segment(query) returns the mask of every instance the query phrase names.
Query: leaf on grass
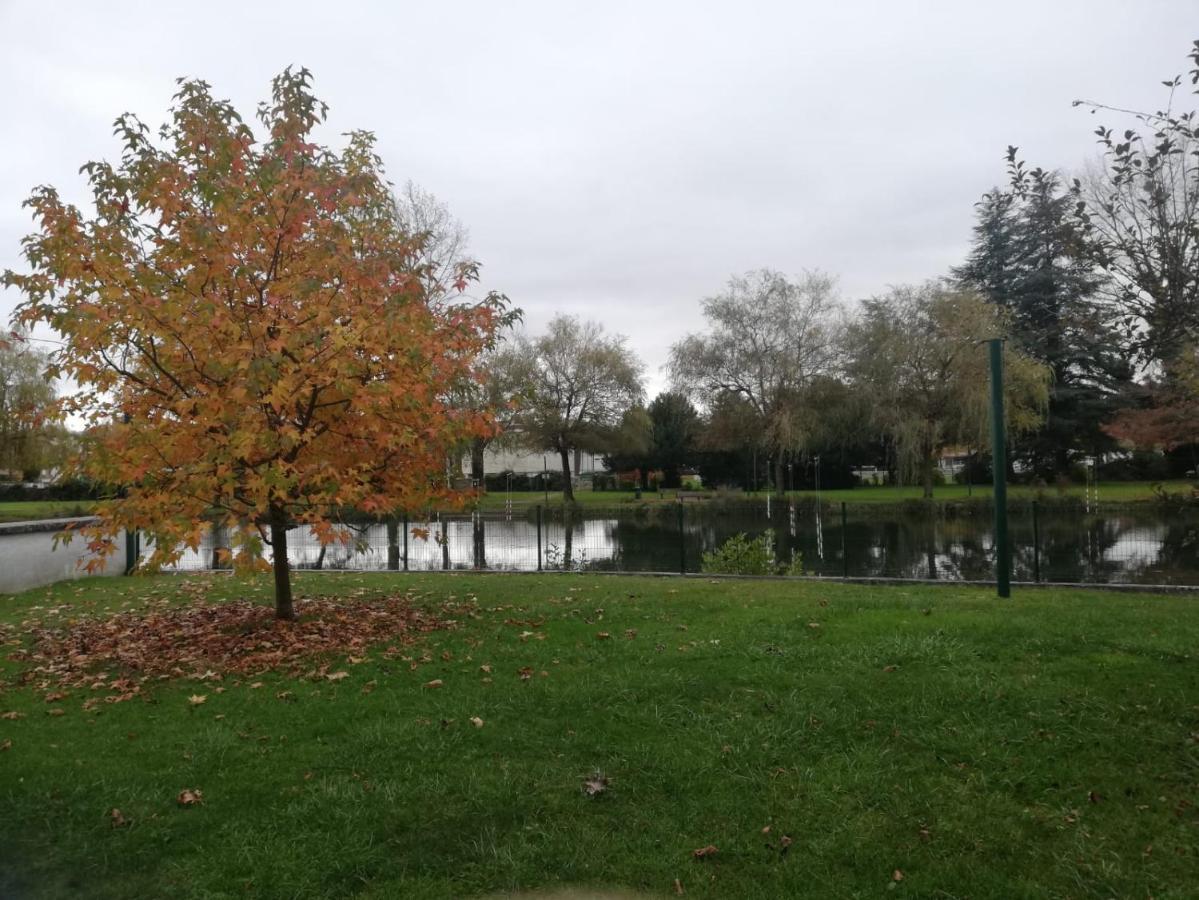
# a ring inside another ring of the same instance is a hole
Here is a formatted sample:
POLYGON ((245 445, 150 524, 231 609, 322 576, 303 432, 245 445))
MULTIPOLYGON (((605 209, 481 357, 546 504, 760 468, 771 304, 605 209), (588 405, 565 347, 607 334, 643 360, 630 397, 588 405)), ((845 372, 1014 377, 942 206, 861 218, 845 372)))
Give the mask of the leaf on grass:
POLYGON ((718 848, 714 845, 710 844, 704 847, 693 850, 693 859, 702 860, 711 858, 718 854, 718 848))
POLYGON ((892 874, 892 882, 898 882, 902 881, 905 877, 903 871, 899 869, 895 869, 892 874))
POLYGON ((47 710, 47 714, 51 716, 61 716, 65 715, 65 710, 60 707, 55 707, 47 710))
POLYGON ((484 721, 482 718, 475 716, 476 717, 471 717, 469 721, 477 728, 482 728, 484 725, 484 721))
POLYGON ((433 679, 422 686, 426 688, 433 689, 442 687, 444 683, 442 679, 433 679))
POLYGON ((595 634, 596 640, 606 640, 611 638, 610 633, 601 631, 595 634))
POLYGON ((594 797, 608 790, 610 782, 609 778, 597 769, 595 772, 583 779, 583 792, 588 796, 594 797))
POLYGON ((533 673, 533 668, 529 666, 525 666, 518 670, 518 674, 521 680, 531 680, 533 673))
POLYGON ((806 624, 808 629, 815 630, 819 630, 821 627, 820 623, 816 622, 810 622, 806 624))
POLYGON ((64 692, 58 691, 54 691, 46 694, 45 699, 46 703, 58 702, 66 698, 68 696, 64 692))
POLYGON ((17 720, 25 717, 25 714, 17 711, 8 711, 0 714, 0 720, 17 720))
POLYGON ((181 806, 191 806, 203 803, 203 798, 202 791, 197 788, 188 788, 180 791, 176 799, 177 804, 181 806))
POLYGON ((125 827, 130 823, 118 808, 112 808, 109 812, 110 827, 115 828, 125 827))
POLYGON ((898 667, 895 665, 888 665, 883 667, 882 671, 885 673, 890 673, 896 671, 898 667))
POLYGON ((681 896, 685 893, 680 879, 676 878, 674 881, 674 890, 677 896, 681 896))
POLYGON ((489 664, 484 664, 480 666, 480 671, 486 674, 490 674, 492 671, 492 666, 489 664))
POLYGON ((189 704, 192 706, 197 706, 205 703, 207 699, 207 695, 191 695, 188 699, 189 704))
POLYGON ((12 746, 12 739, 6 739, 0 743, 0 752, 9 750, 12 746))

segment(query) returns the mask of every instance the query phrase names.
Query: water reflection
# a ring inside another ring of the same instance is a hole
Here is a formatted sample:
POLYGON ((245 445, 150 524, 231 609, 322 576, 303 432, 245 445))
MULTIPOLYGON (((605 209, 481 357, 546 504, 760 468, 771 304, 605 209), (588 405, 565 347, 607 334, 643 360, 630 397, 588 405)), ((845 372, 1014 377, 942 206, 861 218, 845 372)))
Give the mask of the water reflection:
MULTIPOLYGON (((547 514, 539 532, 534 512, 468 514, 409 521, 409 528, 428 532, 427 539, 408 535, 406 548, 401 528, 379 523, 344 528, 347 543, 321 548, 306 528, 289 532, 291 560, 297 568, 386 570, 406 567, 411 570, 484 568, 523 571, 545 569, 649 571, 699 571, 702 555, 740 531, 754 536, 771 531, 781 559, 801 555, 805 573, 826 576, 925 578, 948 580, 986 580, 993 576, 993 538, 991 518, 984 510, 951 518, 914 511, 850 510, 844 521, 840 509, 809 506, 792 509, 775 503, 768 519, 765 506, 722 509, 687 506, 681 528, 677 508, 547 514)), ((1010 523, 1014 580, 1032 580, 1037 569, 1043 581, 1199 584, 1199 511, 1166 511, 1145 507, 1085 514, 1080 510, 1041 510, 1039 521, 1039 548, 1034 546, 1031 511, 1014 510, 1010 523)), ((208 568, 220 542, 209 535, 197 552, 186 552, 179 569, 208 568)))

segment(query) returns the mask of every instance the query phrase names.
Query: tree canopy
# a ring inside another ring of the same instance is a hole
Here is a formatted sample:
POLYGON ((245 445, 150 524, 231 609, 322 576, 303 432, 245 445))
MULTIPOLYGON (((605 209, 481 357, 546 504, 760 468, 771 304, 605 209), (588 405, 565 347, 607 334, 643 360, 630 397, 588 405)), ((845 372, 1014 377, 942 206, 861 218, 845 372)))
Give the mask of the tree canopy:
POLYGON ((94 436, 82 469, 92 479, 121 487, 122 494, 100 505, 101 523, 88 534, 95 554, 110 554, 121 529, 137 529, 153 535, 151 566, 176 560, 185 547, 195 548, 211 520, 233 532, 235 561, 251 565, 265 540, 273 546, 277 616, 293 617, 287 556, 287 528, 306 525, 323 543, 339 540, 341 511, 351 508, 378 515, 450 498, 443 473, 449 449, 494 428, 486 411, 455 409, 447 399, 451 386, 478 376, 477 361, 504 311, 498 297, 466 303, 455 298, 477 274, 473 262, 460 266, 449 293, 430 274, 425 234, 405 229, 369 132, 353 131, 340 153, 314 142, 312 132, 325 119, 326 107, 311 91, 309 72, 288 70, 273 79, 271 99, 258 107, 261 137, 202 81, 180 81, 168 123, 155 135, 131 114, 117 118, 115 130, 124 147, 119 163, 87 163, 93 209, 87 212, 63 201, 53 187, 38 187, 29 200, 38 229, 23 241, 28 273, 5 272, 4 281, 23 292, 18 321, 48 324, 65 339, 50 369, 82 386, 61 408, 83 418, 94 436))

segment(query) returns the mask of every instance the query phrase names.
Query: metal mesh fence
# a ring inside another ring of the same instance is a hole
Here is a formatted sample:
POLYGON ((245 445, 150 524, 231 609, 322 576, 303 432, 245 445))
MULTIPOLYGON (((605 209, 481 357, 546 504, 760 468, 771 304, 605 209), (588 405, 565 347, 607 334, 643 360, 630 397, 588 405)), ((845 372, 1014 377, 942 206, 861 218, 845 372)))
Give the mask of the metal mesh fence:
MULTIPOLYGON (((984 504, 939 507, 936 511, 918 503, 898 507, 867 504, 708 501, 604 508, 518 507, 508 510, 430 514, 341 526, 338 542, 324 546, 304 527, 289 532, 289 560, 296 569, 688 572, 703 572, 704 558, 736 534, 769 535, 777 560, 786 564, 798 559, 804 574, 835 578, 934 579, 952 581, 993 579, 995 561, 991 509, 984 504)), ((1025 504, 1012 507, 1009 516, 1013 580, 1086 583, 1133 583, 1199 585, 1199 511, 1164 510, 1151 505, 1093 508, 1025 504)), ((180 570, 204 570, 220 564, 222 536, 209 534, 198 551, 187 551, 176 567, 180 570)))

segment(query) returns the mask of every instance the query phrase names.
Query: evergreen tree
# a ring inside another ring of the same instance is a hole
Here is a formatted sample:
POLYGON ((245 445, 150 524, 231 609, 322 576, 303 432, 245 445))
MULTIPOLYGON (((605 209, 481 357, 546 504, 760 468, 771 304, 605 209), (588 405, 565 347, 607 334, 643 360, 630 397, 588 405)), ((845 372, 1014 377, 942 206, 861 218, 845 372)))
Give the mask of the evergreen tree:
POLYGON ((1113 316, 1101 298, 1102 279, 1080 253, 1071 221, 1071 200, 1054 174, 1038 169, 1026 172, 1014 160, 1014 148, 1008 151, 1014 180, 1011 192, 989 191, 979 203, 972 250, 965 264, 953 271, 959 283, 977 289, 987 299, 1010 312, 1014 337, 1024 351, 1051 368, 1053 378, 1047 417, 1042 427, 1024 437, 1012 456, 1029 464, 1037 474, 1046 477, 1067 472, 1073 459, 1112 448, 1113 442, 1100 426, 1120 405, 1133 373, 1111 321, 1113 316))

